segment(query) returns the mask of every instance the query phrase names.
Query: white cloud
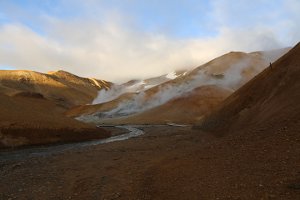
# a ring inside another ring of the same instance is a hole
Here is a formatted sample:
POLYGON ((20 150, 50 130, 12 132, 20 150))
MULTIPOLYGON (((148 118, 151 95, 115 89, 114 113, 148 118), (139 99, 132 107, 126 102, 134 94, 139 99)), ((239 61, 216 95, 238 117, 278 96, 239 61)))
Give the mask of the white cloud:
MULTIPOLYGON (((285 5, 284 9, 291 12, 291 16, 275 23, 268 22, 260 22, 256 24, 249 22, 250 26, 237 26, 229 24, 245 10, 245 2, 236 5, 233 11, 228 0, 219 0, 214 3, 213 17, 218 28, 218 34, 212 37, 188 39, 179 39, 163 33, 151 33, 140 30, 131 18, 115 11, 110 12, 106 11, 102 20, 93 20, 86 18, 73 20, 67 19, 59 19, 49 16, 42 16, 46 33, 39 33, 21 24, 11 23, 0 26, 0 65, 13 66, 20 69, 30 69, 44 72, 61 69, 83 76, 95 77, 118 82, 140 77, 142 78, 160 75, 180 68, 195 67, 213 58, 229 51, 251 51, 276 48, 292 45, 300 38, 298 10, 294 8, 300 6, 297 0, 288 0, 295 6, 285 5)), ((281 12, 263 17, 270 20, 280 18, 281 12)), ((254 21, 258 20, 262 17, 255 17, 254 21)))

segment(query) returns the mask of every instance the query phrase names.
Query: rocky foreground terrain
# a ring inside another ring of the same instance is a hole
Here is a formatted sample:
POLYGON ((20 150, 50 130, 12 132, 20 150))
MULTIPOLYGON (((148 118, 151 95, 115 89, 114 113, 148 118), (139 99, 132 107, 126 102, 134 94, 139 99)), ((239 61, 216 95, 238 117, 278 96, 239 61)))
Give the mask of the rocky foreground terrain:
POLYGON ((22 160, 8 160, 0 162, 1 169, 0 192, 0 199, 112 199, 196 199, 285 199, 289 200, 299 199, 300 195, 299 187, 300 181, 299 167, 300 139, 299 134, 288 132, 289 128, 285 130, 279 130, 271 135, 263 135, 265 130, 253 130, 245 135, 239 135, 223 137, 217 136, 187 127, 149 127, 143 128, 145 135, 123 141, 111 143, 69 151, 45 157, 38 157, 22 160))

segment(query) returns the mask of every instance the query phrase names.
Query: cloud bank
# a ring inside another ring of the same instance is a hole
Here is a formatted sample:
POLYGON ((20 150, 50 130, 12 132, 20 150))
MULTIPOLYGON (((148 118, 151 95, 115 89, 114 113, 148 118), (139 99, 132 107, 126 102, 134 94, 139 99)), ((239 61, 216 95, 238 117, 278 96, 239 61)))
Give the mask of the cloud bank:
POLYGON ((300 39, 300 28, 297 24, 300 20, 300 4, 298 0, 274 1, 270 2, 262 0, 247 1, 243 0, 235 4, 228 0, 214 0, 208 5, 200 1, 190 0, 176 7, 172 5, 183 1, 166 1, 162 4, 154 0, 151 5, 152 10, 147 10, 149 5, 133 0, 107 2, 90 0, 86 1, 47 1, 42 5, 28 7, 14 3, 0 3, 0 49, 0 66, 9 66, 19 69, 26 69, 44 72, 62 69, 79 75, 98 78, 116 82, 122 82, 130 79, 157 76, 178 69, 195 67, 205 62, 229 51, 246 51, 265 50, 295 45, 300 39), (164 15, 163 10, 169 15, 173 12, 167 8, 172 4, 171 8, 182 14, 173 13, 173 18, 169 19, 164 15), (179 30, 190 28, 189 33, 176 34, 179 30), (194 7, 200 7, 203 13, 197 13, 194 7), (157 10, 158 20, 150 21, 155 15, 157 10), (184 22, 194 22, 188 26, 184 26, 184 22), (176 26, 176 20, 185 19, 176 26), (205 13, 202 8, 208 8, 205 13), (199 19, 200 24, 195 23, 199 19))

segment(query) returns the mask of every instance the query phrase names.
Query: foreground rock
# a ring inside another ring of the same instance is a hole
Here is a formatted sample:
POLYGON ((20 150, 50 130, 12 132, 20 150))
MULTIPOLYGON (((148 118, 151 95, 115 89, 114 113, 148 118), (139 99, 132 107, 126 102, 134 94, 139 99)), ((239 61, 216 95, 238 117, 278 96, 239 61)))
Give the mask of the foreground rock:
POLYGON ((258 136, 259 132, 255 133, 256 137, 218 137, 186 127, 144 127, 145 135, 124 141, 110 143, 84 149, 71 151, 48 157, 33 158, 29 160, 8 161, 0 162, 0 199, 6 200, 10 198, 24 199, 79 199, 101 200, 108 199, 159 199, 163 200, 184 199, 188 200, 235 199, 251 200, 255 199, 294 200, 300 198, 300 193, 296 186, 299 182, 299 145, 300 137, 288 132, 278 132, 272 137, 258 136))

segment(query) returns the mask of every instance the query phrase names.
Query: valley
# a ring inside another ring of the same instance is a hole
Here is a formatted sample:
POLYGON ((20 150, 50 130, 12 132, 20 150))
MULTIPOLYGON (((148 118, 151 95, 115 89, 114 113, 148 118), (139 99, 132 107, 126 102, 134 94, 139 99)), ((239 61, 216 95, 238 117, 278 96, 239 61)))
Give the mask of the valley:
POLYGON ((250 53, 230 52, 192 70, 164 75, 147 80, 140 80, 119 84, 88 78, 81 78, 66 72, 57 72, 60 77, 32 72, 25 72, 33 75, 20 78, 12 71, 5 71, 0 81, 2 88, 0 109, 2 113, 0 123, 1 127, 0 176, 0 199, 107 199, 145 199, 171 199, 279 199, 292 200, 300 198, 300 160, 300 111, 300 78, 300 43, 296 47, 277 50, 268 53, 256 52, 250 53), (64 85, 63 90, 51 88, 53 79, 64 85), (263 55, 273 56, 272 65, 263 55), (158 80, 156 86, 152 80, 158 80))
POLYGON ((147 0, 0 0, 0 200, 300 200, 300 0, 244 0, 240 1, 226 0, 147 0))

